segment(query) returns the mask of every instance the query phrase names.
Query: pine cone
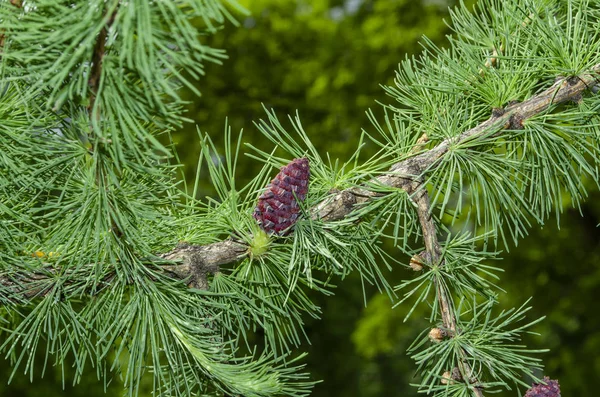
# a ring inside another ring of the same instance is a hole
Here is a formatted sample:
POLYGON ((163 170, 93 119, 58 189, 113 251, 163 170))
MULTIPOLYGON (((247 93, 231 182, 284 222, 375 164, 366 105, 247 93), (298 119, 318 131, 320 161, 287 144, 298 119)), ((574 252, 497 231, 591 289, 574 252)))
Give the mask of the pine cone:
POLYGON ((267 187, 265 192, 259 197, 258 202, 253 215, 263 230, 268 233, 274 233, 280 235, 284 235, 296 221, 300 210, 298 201, 303 202, 308 191, 308 183, 310 175, 309 163, 307 158, 294 159, 294 160, 282 168, 278 174, 267 187))
POLYGON ((549 379, 550 378, 545 376, 543 380, 547 385, 534 383, 532 387, 526 393, 525 397, 561 397, 560 389, 558 381, 549 379))

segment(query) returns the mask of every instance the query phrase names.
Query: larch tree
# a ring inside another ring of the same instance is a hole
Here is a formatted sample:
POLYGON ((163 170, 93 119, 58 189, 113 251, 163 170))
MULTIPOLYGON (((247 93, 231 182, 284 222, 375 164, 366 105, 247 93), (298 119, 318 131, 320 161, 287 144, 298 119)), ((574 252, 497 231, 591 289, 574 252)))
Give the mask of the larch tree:
POLYGON ((526 396, 559 396, 557 382, 535 377, 543 363, 518 340, 541 319, 527 318, 528 304, 498 312, 500 266, 490 264, 502 247, 523 237, 529 228, 562 210, 566 194, 575 207, 586 197, 585 183, 598 183, 600 100, 595 94, 600 72, 600 3, 586 0, 481 0, 473 11, 461 6, 451 11, 453 33, 444 49, 424 39, 425 53, 400 63, 394 86, 384 87, 394 101, 377 112, 368 112, 372 123, 362 134, 353 154, 339 161, 317 151, 311 143, 312 130, 293 115, 284 123, 272 108, 254 125, 274 145, 271 152, 243 144, 243 135, 224 127, 225 151, 218 153, 208 133, 197 134, 201 151, 194 186, 186 186, 170 133, 185 121, 178 89, 202 75, 205 62, 221 62, 225 52, 202 45, 202 38, 230 19, 235 2, 214 0, 23 0, 0 1, 1 86, 0 90, 0 292, 2 335, 0 349, 16 371, 35 376, 36 359, 73 373, 76 384, 87 365, 96 369, 100 389, 114 378, 122 382, 127 395, 138 395, 141 379, 149 376, 157 396, 307 396, 315 383, 302 366, 303 318, 319 316, 320 309, 306 295, 309 288, 329 294, 331 284, 353 271, 388 295, 393 305, 430 305, 430 325, 408 350, 416 365, 416 388, 433 396, 479 396, 507 389, 518 395, 536 381, 526 396), (262 169, 247 185, 236 184, 236 167, 244 161, 260 161, 262 169), (386 281, 382 268, 412 267, 416 276, 393 287, 386 281), (217 196, 200 199, 199 177, 208 172, 217 196), (377 147, 376 155, 364 158, 364 146, 377 147), (392 241, 396 252, 383 251, 382 241, 392 241))

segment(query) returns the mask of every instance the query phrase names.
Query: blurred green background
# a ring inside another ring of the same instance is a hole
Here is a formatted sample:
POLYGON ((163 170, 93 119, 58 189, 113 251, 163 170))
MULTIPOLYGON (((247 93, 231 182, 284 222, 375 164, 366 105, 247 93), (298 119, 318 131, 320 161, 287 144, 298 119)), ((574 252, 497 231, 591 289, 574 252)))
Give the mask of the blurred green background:
MULTIPOLYGON (((244 128, 245 141, 259 147, 265 145, 252 122, 265 116, 261 104, 275 109, 280 117, 298 111, 305 129, 323 155, 327 152, 343 160, 355 149, 361 128, 370 129, 365 112, 369 107, 382 114, 376 102, 390 103, 379 84, 391 84, 399 61, 420 51, 419 39, 423 34, 442 46, 449 31, 444 21, 453 2, 441 0, 361 0, 327 1, 246 0, 241 2, 250 12, 248 16, 238 15, 239 27, 228 24, 216 35, 204 37, 207 45, 228 50, 229 58, 223 65, 206 65, 206 77, 197 83, 203 95, 199 98, 188 92, 183 94, 190 102, 187 116, 193 120, 174 135, 189 180, 193 178, 198 154, 196 124, 219 144, 226 118, 234 131, 244 128)), ((564 396, 597 396, 595 385, 600 373, 600 317, 596 299, 600 294, 600 241, 597 225, 600 221, 600 194, 594 189, 582 210, 566 209, 558 229, 556 219, 550 219, 542 229, 536 225, 518 247, 510 247, 499 264, 504 270, 500 284, 507 292, 500 296, 502 308, 517 306, 533 295, 530 320, 546 315, 547 319, 534 328, 540 335, 532 335, 525 341, 530 347, 552 349, 542 355, 546 367, 545 374, 559 380, 564 396)), ((314 397, 335 396, 416 396, 416 389, 410 386, 415 366, 405 350, 417 335, 429 326, 425 318, 428 309, 422 306, 405 324, 403 320, 409 305, 391 309, 389 298, 369 289, 368 306, 364 308, 361 283, 359 277, 350 277, 338 283, 334 297, 313 296, 324 309, 321 321, 306 320, 311 343, 301 347, 309 352, 308 369, 315 379, 323 379, 314 389, 314 397)), ((10 371, 3 361, 0 396, 96 396, 105 395, 96 381, 95 370, 91 369, 81 385, 72 388, 68 379, 63 391, 60 368, 47 370, 44 379, 36 377, 31 384, 28 378, 16 376, 10 386, 5 385, 10 371)), ((247 180, 257 172, 260 164, 246 157, 239 169, 240 179, 247 180)), ((392 283, 415 276, 405 269, 397 269, 389 275, 392 283)), ((118 397, 123 391, 118 381, 113 381, 105 394, 118 397)), ((502 396, 517 396, 515 391, 502 396)))

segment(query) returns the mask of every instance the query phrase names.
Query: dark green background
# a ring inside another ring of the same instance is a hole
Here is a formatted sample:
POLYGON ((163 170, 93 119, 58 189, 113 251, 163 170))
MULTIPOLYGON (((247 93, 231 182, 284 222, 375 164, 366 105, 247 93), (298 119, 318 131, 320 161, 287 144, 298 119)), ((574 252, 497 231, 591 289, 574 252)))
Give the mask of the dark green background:
MULTIPOLYGON (((307 1, 258 0, 245 2, 252 16, 238 16, 241 26, 237 28, 228 23, 217 35, 205 37, 206 44, 227 50, 230 58, 221 65, 206 65, 206 77, 197 83, 203 97, 183 94, 191 102, 187 114, 195 124, 188 124, 175 134, 180 158, 186 163, 186 177, 193 178, 198 152, 196 125, 220 143, 226 117, 234 130, 245 129, 246 141, 258 146, 265 145, 252 122, 264 116, 261 103, 274 108, 280 116, 299 112, 302 122, 317 148, 343 160, 355 149, 361 128, 370 129, 365 110, 372 108, 381 114, 376 101, 390 103, 379 84, 393 84, 394 71, 399 61, 420 51, 418 40, 424 34, 442 46, 448 31, 444 21, 449 3, 442 1, 365 1, 357 0, 335 1, 319 0, 307 1)), ((547 314, 547 319, 535 327, 540 336, 529 336, 526 342, 531 348, 551 348, 543 356, 547 375, 559 380, 564 396, 597 396, 596 383, 600 373, 600 319, 597 302, 600 291, 600 242, 597 225, 600 221, 600 195, 594 189, 581 211, 568 209, 562 214, 560 230, 555 219, 549 219, 544 227, 535 226, 518 247, 510 247, 499 264, 504 270, 500 284, 508 293, 500 295, 501 307, 510 308, 533 296, 530 320, 547 314)), ((364 305, 359 277, 350 277, 339 283, 334 297, 313 296, 324 307, 323 320, 307 322, 311 343, 302 347, 309 352, 308 367, 314 378, 324 380, 315 387, 314 396, 414 396, 416 390, 409 386, 415 367, 404 351, 416 336, 429 325, 424 319, 427 308, 421 308, 404 324, 407 307, 392 309, 388 298, 371 290, 367 309, 364 305)), ((32 385, 28 379, 16 377, 10 386, 5 385, 10 370, 3 362, 0 396, 53 396, 62 395, 91 397, 103 395, 92 368, 82 385, 62 391, 59 371, 48 370, 44 379, 35 378, 32 385)), ((240 168, 240 179, 251 178, 260 165, 247 157, 240 168)), ((403 269, 396 269, 389 278, 396 282, 414 275, 403 269)), ((121 395, 120 382, 114 380, 106 394, 121 395)), ((502 395, 516 396, 515 392, 502 395)))

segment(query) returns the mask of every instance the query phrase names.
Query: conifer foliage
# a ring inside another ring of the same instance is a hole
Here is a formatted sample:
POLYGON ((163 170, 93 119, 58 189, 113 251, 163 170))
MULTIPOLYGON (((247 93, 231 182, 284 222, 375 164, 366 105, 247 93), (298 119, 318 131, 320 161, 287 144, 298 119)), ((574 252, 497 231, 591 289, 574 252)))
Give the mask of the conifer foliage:
POLYGON ((143 377, 149 377, 156 395, 305 396, 314 384, 301 366, 302 355, 289 356, 304 342, 303 319, 319 316, 319 309, 308 297, 307 288, 329 293, 329 284, 353 271, 389 295, 394 304, 429 306, 431 326, 408 349, 416 364, 416 385, 421 392, 437 396, 480 396, 501 390, 527 390, 543 363, 518 340, 540 320, 527 318, 528 302, 512 310, 497 310, 503 292, 498 285, 497 249, 520 239, 535 222, 542 223, 552 211, 559 213, 567 202, 576 207, 586 196, 584 180, 599 181, 600 99, 595 93, 600 74, 600 5, 588 0, 481 0, 473 11, 461 6, 452 11, 453 34, 443 50, 426 41, 423 56, 401 62, 394 86, 386 87, 392 102, 369 114, 373 124, 364 131, 354 153, 342 163, 319 155, 297 115, 285 127, 271 109, 255 126, 275 147, 269 153, 247 145, 248 156, 264 165, 255 178, 241 187, 235 177, 244 138, 225 127, 225 150, 220 155, 208 134, 199 134, 200 158, 195 186, 180 184, 178 160, 169 133, 184 121, 178 89, 202 75, 205 62, 220 62, 225 53, 202 44, 202 35, 212 33, 229 18, 235 3, 215 0, 166 1, 124 0, 0 0, 1 67, 0 106, 0 308, 2 315, 1 352, 11 361, 13 372, 24 371, 35 379, 41 367, 52 365, 73 373, 77 384, 85 367, 93 366, 101 383, 121 381, 128 395, 138 395, 143 377), (414 269, 413 276, 396 286, 389 286, 381 270, 414 269), (216 195, 200 199, 200 177, 208 173, 216 195), (362 155, 365 146, 378 148, 374 157, 362 155), (273 168, 283 167, 279 175, 266 187, 273 168), (385 240, 396 248, 392 254, 381 249, 385 240), (264 334, 260 349, 253 344, 264 334))

